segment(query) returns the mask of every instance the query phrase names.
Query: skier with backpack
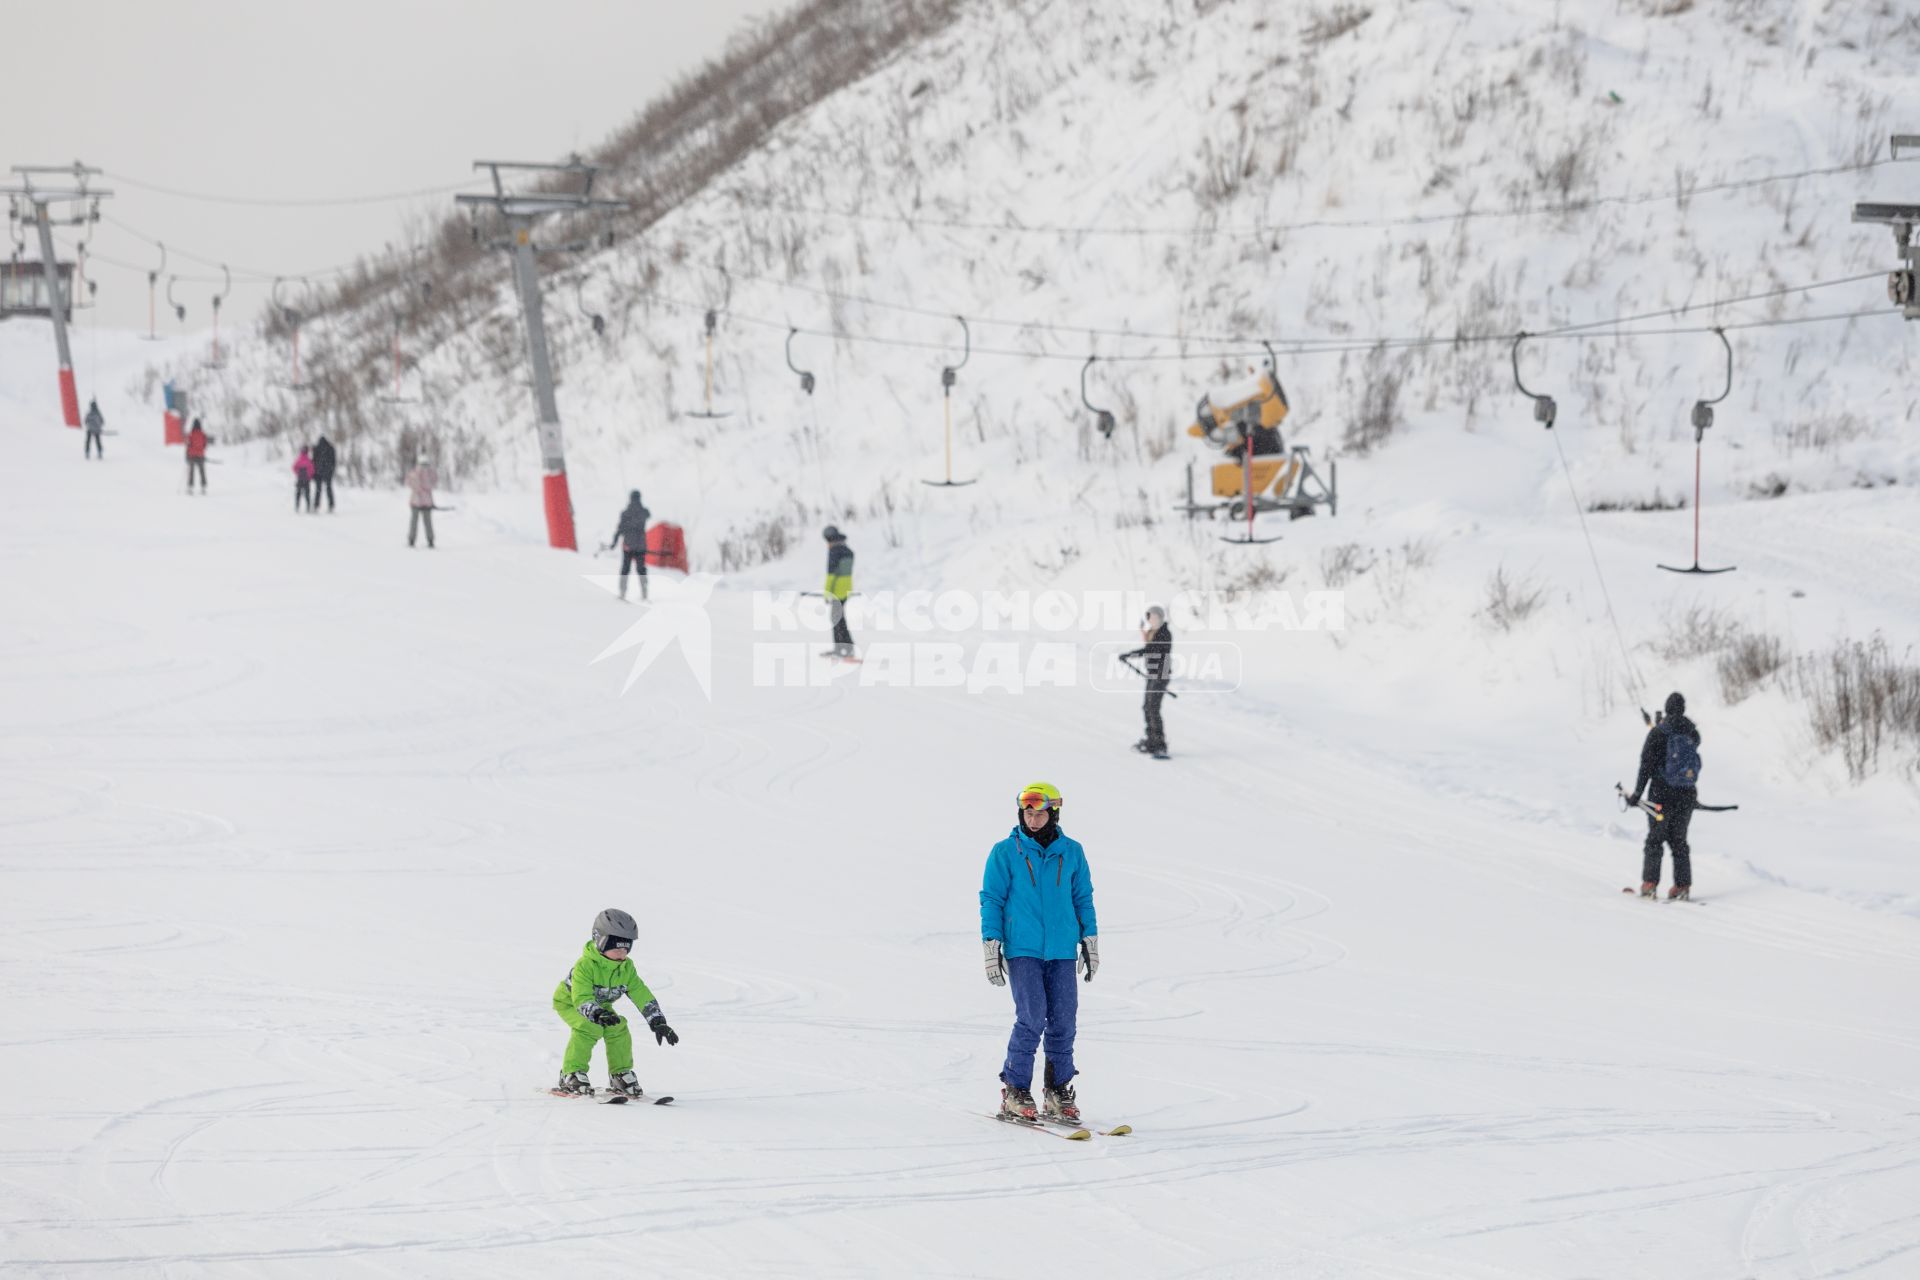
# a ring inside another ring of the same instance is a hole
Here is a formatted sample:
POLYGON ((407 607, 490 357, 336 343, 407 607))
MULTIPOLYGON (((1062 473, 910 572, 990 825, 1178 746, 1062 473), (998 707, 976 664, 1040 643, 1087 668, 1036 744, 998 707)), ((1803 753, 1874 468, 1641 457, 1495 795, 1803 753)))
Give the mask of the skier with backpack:
POLYGON ((1639 807, 1643 793, 1658 809, 1648 812, 1648 831, 1643 852, 1642 897, 1656 898, 1660 876, 1663 843, 1672 851, 1673 881, 1667 898, 1689 900, 1692 881, 1687 827, 1698 804, 1697 786, 1702 764, 1699 750, 1702 734, 1686 714, 1686 699, 1677 690, 1666 698, 1663 715, 1649 731, 1642 748, 1636 782, 1626 802, 1639 807))
POLYGON ((1060 829, 1061 793, 1048 782, 1033 782, 1017 795, 1015 827, 989 852, 979 896, 985 975, 993 986, 1011 986, 1016 1016, 1000 1076, 1003 1083, 1000 1118, 1032 1126, 1043 1118, 1078 1125, 1080 1116, 1073 1084, 1077 1005, 1076 971, 1090 982, 1100 965, 1098 931, 1089 866, 1083 848, 1060 829), (1035 1050, 1044 1043, 1046 1058, 1042 1103, 1037 1109, 1032 1093, 1035 1050))
POLYGON ((558 1082, 551 1092, 557 1096, 593 1096, 588 1074, 595 1044, 605 1041, 610 1091, 616 1101, 643 1096, 633 1065, 633 1038, 625 1020, 610 1007, 623 996, 635 1003, 659 1045, 677 1045, 679 1037, 667 1023, 659 1004, 629 958, 638 930, 633 916, 620 909, 606 909, 595 917, 589 942, 553 994, 552 1008, 571 1030, 558 1082))

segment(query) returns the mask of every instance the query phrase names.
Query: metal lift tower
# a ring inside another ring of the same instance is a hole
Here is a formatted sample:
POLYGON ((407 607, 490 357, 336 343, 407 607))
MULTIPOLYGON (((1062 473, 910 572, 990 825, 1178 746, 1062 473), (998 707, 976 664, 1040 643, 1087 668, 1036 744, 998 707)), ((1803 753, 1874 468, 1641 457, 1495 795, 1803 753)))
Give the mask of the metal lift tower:
POLYGON ((514 279, 525 317, 543 469, 543 492, 550 547, 576 551, 577 547, 549 352, 546 338, 535 253, 550 249, 577 251, 591 246, 584 242, 545 246, 534 243, 533 223, 544 214, 627 209, 629 202, 595 197, 590 193, 600 166, 586 164, 575 157, 562 164, 476 161, 474 167, 490 170, 494 193, 455 196, 458 204, 493 207, 508 230, 508 237, 493 244, 511 252, 514 279), (503 170, 579 175, 583 180, 579 193, 550 192, 516 195, 507 193, 502 179, 503 170))
MULTIPOLYGON (((39 239, 43 272, 58 355, 60 396, 66 426, 77 429, 82 425, 77 391, 67 331, 67 301, 62 294, 51 228, 50 203, 91 202, 96 215, 99 200, 114 193, 88 189, 88 177, 101 171, 76 163, 69 166, 12 166, 12 172, 20 177, 17 185, 0 189, 0 193, 23 198, 31 205, 39 239), (57 174, 71 176, 74 185, 48 188, 35 187, 34 174, 57 174)), ((88 221, 86 212, 76 217, 62 219, 76 223, 88 221)))

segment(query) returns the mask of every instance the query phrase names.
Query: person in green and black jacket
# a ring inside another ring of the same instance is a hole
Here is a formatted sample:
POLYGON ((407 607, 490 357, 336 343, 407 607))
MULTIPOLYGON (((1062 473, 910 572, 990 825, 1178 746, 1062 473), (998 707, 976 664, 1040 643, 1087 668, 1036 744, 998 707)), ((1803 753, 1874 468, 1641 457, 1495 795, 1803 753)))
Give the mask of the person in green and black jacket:
POLYGON ((823 652, 822 656, 850 658, 854 655, 854 645, 846 619, 846 603, 852 592, 853 552, 846 544, 845 535, 834 526, 830 525, 822 532, 828 547, 826 575, 823 592, 831 614, 833 625, 833 648, 823 652))

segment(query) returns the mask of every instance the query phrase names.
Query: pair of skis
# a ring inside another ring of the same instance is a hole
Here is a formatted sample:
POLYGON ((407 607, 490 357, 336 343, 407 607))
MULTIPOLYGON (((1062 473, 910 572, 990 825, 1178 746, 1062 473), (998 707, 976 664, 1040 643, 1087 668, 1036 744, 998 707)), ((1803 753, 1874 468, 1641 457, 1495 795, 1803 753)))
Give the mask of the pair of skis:
POLYGON ((653 1097, 642 1095, 638 1097, 612 1091, 601 1093, 583 1094, 551 1088, 544 1091, 551 1096, 561 1098, 588 1098, 601 1105, 622 1105, 630 1101, 644 1104, 649 1103, 656 1106, 671 1104, 675 1100, 672 1095, 653 1097))
MULTIPOLYGON (((1690 893, 1687 897, 1681 898, 1668 897, 1662 898, 1657 894, 1645 895, 1649 900, 1657 902, 1684 902, 1700 904, 1703 900, 1692 897, 1690 893)), ((1639 894, 1638 888, 1634 886, 1624 886, 1620 892, 1627 894, 1639 894)))
POLYGON ((1020 1128, 1042 1133, 1069 1141, 1088 1141, 1097 1133, 1101 1136, 1116 1137, 1129 1135, 1133 1132, 1130 1125, 1122 1124, 1106 1129, 1092 1129, 1078 1123, 1045 1117, 1039 1117, 1030 1121, 1001 1112, 989 1113, 989 1118, 1020 1128))

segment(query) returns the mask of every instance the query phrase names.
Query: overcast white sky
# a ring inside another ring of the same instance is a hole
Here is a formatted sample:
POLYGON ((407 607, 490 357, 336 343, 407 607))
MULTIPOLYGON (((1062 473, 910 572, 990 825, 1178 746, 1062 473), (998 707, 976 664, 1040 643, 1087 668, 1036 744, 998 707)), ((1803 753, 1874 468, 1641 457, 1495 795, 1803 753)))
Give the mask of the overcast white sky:
MULTIPOLYGON (((746 22, 785 9, 788 0, 290 0, 5 0, 7 66, 0 78, 0 166, 85 162, 109 171, 95 182, 116 192, 101 211, 170 247, 169 273, 219 275, 175 250, 271 274, 299 275, 402 240, 409 219, 452 209, 451 195, 380 204, 316 209, 250 207, 165 196, 112 176, 203 193, 268 198, 362 195, 443 186, 468 179, 474 158, 551 160, 602 141, 681 75, 710 59, 746 22)), ((125 229, 101 222, 92 250, 140 266, 136 272, 96 263, 100 324, 145 330, 148 313, 146 268, 159 264, 158 252, 125 229)), ((251 320, 269 290, 238 283, 223 311, 223 325, 251 320)), ((189 306, 188 327, 205 327, 213 285, 182 282, 175 292, 189 306)), ((160 325, 176 327, 162 300, 160 325)))

